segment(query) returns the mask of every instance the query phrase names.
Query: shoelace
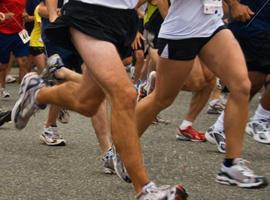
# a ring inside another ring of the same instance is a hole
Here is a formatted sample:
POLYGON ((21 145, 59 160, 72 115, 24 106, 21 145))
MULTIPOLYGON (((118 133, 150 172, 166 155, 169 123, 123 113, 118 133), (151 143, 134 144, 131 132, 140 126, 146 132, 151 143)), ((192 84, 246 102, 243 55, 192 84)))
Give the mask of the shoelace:
POLYGON ((254 176, 254 172, 245 164, 248 163, 246 164, 250 163, 250 162, 244 159, 240 159, 237 161, 237 165, 242 173, 243 173, 243 175, 247 176, 252 177, 254 176))

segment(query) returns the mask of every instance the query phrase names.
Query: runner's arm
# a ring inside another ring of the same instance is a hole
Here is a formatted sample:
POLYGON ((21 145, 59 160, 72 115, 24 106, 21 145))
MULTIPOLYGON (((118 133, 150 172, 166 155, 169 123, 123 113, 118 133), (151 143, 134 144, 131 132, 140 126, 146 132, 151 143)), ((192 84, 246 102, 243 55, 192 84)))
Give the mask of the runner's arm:
POLYGON ((46 0, 46 5, 48 10, 49 20, 51 22, 53 22, 58 18, 59 14, 58 16, 59 9, 57 8, 58 0, 46 0))

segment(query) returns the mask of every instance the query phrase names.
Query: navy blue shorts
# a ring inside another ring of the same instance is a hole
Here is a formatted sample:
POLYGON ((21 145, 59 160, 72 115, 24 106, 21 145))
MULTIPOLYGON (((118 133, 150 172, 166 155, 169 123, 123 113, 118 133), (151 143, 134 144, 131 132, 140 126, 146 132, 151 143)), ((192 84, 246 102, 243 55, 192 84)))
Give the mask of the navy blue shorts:
POLYGON ((21 57, 28 56, 29 54, 29 47, 28 49, 29 44, 24 44, 20 38, 18 34, 13 34, 9 35, 3 34, 0 33, 0 63, 5 64, 9 63, 10 55, 12 53, 13 53, 15 57, 21 57))

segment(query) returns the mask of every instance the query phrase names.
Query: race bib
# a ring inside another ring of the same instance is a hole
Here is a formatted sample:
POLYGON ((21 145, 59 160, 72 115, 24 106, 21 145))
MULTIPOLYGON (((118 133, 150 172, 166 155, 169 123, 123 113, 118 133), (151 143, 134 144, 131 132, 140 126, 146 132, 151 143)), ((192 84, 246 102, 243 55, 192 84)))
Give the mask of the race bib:
POLYGON ((208 15, 215 14, 220 14, 222 11, 222 0, 202 0, 203 6, 203 13, 208 15))
POLYGON ((24 28, 20 33, 19 31, 19 36, 24 44, 28 43, 30 41, 30 37, 28 33, 24 28))

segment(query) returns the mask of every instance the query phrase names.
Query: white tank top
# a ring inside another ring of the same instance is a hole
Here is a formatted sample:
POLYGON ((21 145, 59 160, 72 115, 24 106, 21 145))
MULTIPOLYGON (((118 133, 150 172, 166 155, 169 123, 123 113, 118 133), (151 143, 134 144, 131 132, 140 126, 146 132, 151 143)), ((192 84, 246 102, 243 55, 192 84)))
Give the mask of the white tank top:
POLYGON ((98 5, 112 8, 123 9, 131 9, 135 8, 136 4, 137 4, 138 0, 76 0, 79 1, 86 3, 98 5))
POLYGON ((216 29, 224 24, 222 20, 223 12, 222 8, 215 14, 204 14, 203 9, 203 5, 202 0, 171 0, 171 5, 169 9, 169 12, 162 25, 159 35, 160 38, 171 39, 175 39, 175 40, 191 38, 200 37, 208 37, 212 35, 216 29))

